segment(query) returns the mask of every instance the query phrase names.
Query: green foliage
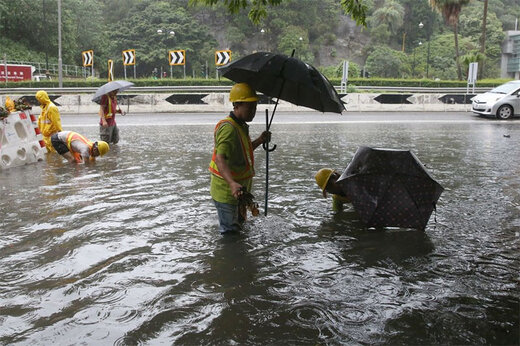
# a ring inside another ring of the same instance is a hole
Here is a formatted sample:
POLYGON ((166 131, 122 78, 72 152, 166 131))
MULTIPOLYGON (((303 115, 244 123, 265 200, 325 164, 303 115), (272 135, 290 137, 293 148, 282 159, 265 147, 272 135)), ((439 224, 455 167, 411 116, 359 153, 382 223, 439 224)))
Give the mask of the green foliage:
MULTIPOLYGON (((486 60, 484 66, 487 67, 484 71, 484 75, 492 75, 493 71, 488 68, 492 66, 499 66, 501 58, 501 44, 505 36, 502 28, 502 24, 497 17, 495 13, 489 11, 489 7, 486 24, 486 47, 485 52, 486 60)), ((480 49, 482 32, 483 4, 479 2, 474 2, 466 8, 464 12, 460 15, 459 24, 460 31, 461 36, 465 37, 475 44, 475 49, 480 49)))
MULTIPOLYGON (((183 8, 166 1, 142 0, 133 10, 128 12, 127 17, 109 25, 110 31, 108 35, 110 40, 109 50, 116 56, 111 56, 118 67, 115 72, 119 75, 123 75, 122 59, 121 52, 128 49, 136 49, 137 75, 142 76, 149 76, 154 69, 166 71, 170 69, 168 63, 168 51, 182 49, 186 51, 186 71, 198 70, 208 62, 213 65, 215 47, 218 46, 216 40, 209 34, 210 30, 202 25, 189 13, 183 8), (162 29, 166 34, 159 35, 157 29, 162 29), (174 36, 167 34, 171 31, 175 32, 174 36)), ((181 73, 181 69, 177 65, 174 69, 177 76, 181 73)))
POLYGON ((366 61, 365 68, 372 76, 381 77, 399 77, 406 73, 406 69, 404 69, 403 61, 407 59, 405 54, 399 51, 396 51, 385 46, 381 46, 373 50, 368 57, 366 61))
POLYGON ((259 24, 261 20, 267 16, 267 8, 278 5, 284 0, 190 0, 190 5, 202 4, 206 5, 211 6, 215 5, 219 3, 223 3, 227 8, 229 12, 233 14, 237 14, 242 9, 249 9, 248 18, 255 24, 259 24))
POLYGON ((346 14, 350 14, 353 20, 355 20, 357 25, 361 25, 366 27, 366 19, 368 8, 366 4, 366 1, 362 0, 341 0, 341 4, 346 14))

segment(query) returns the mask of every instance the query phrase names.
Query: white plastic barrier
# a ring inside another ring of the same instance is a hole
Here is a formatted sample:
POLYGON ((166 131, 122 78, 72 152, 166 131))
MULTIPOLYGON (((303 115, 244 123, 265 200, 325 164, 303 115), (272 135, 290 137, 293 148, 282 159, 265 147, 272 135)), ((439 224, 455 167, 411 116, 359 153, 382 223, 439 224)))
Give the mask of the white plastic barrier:
POLYGON ((47 151, 43 138, 38 127, 36 115, 31 114, 29 109, 24 111, 16 112, 9 114, 7 118, 0 119, 0 170, 32 163, 43 160, 44 156, 47 151))

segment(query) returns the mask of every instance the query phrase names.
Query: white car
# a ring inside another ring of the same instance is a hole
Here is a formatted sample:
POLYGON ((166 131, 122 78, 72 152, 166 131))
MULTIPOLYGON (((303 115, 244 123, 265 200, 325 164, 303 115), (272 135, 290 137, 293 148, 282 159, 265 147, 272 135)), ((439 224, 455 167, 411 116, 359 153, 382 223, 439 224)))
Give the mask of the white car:
POLYGON ((482 115, 488 115, 495 116, 499 119, 510 119, 516 115, 520 115, 520 80, 511 81, 501 85, 483 94, 479 94, 472 99, 472 112, 482 115))

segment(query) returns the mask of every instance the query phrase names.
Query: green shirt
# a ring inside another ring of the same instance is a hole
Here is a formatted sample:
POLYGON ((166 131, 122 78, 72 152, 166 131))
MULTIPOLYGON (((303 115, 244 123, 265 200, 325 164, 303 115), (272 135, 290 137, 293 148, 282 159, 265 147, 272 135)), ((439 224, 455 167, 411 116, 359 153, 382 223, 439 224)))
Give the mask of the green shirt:
MULTIPOLYGON (((215 135, 215 149, 217 154, 220 154, 225 156, 227 164, 232 171, 242 171, 246 166, 246 159, 244 156, 238 132, 230 123, 223 123, 217 131, 215 135)), ((211 173, 210 193, 213 199, 218 202, 237 205, 238 201, 233 196, 231 192, 231 188, 225 180, 211 173)), ((251 178, 237 182, 246 188, 249 193, 252 187, 252 178, 251 178)), ((234 118, 240 125, 247 135, 249 135, 249 126, 244 122, 238 121, 234 118)))
POLYGON ((350 203, 350 199, 349 199, 346 197, 339 195, 333 194, 332 197, 332 207, 333 211, 342 211, 344 203, 350 203))

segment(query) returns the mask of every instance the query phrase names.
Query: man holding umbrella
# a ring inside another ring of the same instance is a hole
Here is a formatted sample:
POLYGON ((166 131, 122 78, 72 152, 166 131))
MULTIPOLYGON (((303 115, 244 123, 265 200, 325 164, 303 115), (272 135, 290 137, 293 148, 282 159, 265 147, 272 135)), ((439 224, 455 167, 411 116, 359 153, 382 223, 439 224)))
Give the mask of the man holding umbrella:
POLYGON ((100 139, 108 143, 112 143, 116 144, 119 140, 119 130, 116 123, 115 117, 116 113, 124 115, 122 111, 117 104, 117 96, 118 90, 116 89, 102 96, 100 102, 99 117, 100 115, 100 139))
POLYGON ((258 99, 256 92, 246 83, 238 83, 233 86, 230 92, 229 100, 233 103, 233 111, 224 119, 217 123, 214 132, 214 151, 209 167, 211 174, 210 192, 218 213, 221 233, 236 232, 241 230, 244 219, 239 211, 238 200, 245 191, 250 193, 252 186, 252 178, 255 174, 254 167, 254 158, 253 151, 260 145, 267 142, 270 136, 270 131, 265 131, 255 140, 251 141, 247 122, 251 122, 255 117, 258 99))
POLYGON ((98 88, 92 100, 100 103, 100 108, 98 113, 100 117, 100 139, 109 143, 118 143, 119 139, 119 131, 115 119, 116 112, 125 115, 118 106, 117 103, 117 93, 128 89, 134 85, 133 83, 122 80, 115 80, 107 83, 98 88))

